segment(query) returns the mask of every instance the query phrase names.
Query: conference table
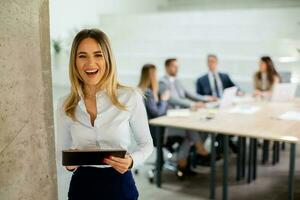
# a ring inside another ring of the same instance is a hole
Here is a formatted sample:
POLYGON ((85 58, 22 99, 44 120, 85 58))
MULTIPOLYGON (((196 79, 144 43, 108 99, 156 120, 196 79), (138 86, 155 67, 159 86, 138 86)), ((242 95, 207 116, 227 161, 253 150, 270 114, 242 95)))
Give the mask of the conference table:
MULTIPOLYGON (((211 140, 211 152, 210 175, 210 199, 215 199, 215 181, 216 177, 215 160, 216 153, 215 148, 216 135, 220 134, 224 135, 224 144, 222 186, 222 200, 228 200, 228 155, 229 135, 233 135, 239 137, 261 139, 279 142, 284 142, 290 145, 290 157, 288 183, 288 200, 294 199, 294 181, 296 150, 296 144, 300 142, 300 122, 295 115, 300 112, 300 98, 289 102, 280 102, 256 101, 252 99, 247 101, 236 101, 233 105, 226 108, 218 109, 212 109, 206 108, 195 111, 179 110, 178 114, 167 115, 150 120, 149 123, 158 128, 169 127, 187 130, 204 131, 210 134, 211 140)), ((157 147, 156 170, 156 185, 161 188, 161 168, 163 160, 162 148, 163 139, 158 130, 156 136, 157 147)))

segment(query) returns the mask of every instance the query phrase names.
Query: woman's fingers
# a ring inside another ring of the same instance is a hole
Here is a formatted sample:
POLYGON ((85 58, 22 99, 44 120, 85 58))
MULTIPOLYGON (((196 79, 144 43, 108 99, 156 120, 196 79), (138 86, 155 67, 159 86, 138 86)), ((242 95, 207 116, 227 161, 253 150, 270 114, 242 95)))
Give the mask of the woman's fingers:
POLYGON ((130 163, 130 159, 128 155, 126 155, 125 158, 113 157, 112 155, 110 158, 111 160, 121 163, 126 164, 130 163))
POLYGON ((111 165, 111 166, 122 167, 126 165, 122 163, 120 163, 111 159, 104 159, 105 163, 111 165))
POLYGON ((131 164, 132 160, 130 156, 126 155, 125 158, 113 157, 112 157, 105 159, 104 160, 106 164, 110 165, 119 172, 123 174, 124 173, 126 172, 131 164))
POLYGON ((124 174, 122 173, 124 173, 129 169, 125 166, 127 165, 124 165, 109 159, 106 159, 105 162, 110 165, 116 170, 120 173, 124 174))
POLYGON ((73 171, 77 169, 79 167, 77 166, 66 166, 66 169, 70 171, 73 171))

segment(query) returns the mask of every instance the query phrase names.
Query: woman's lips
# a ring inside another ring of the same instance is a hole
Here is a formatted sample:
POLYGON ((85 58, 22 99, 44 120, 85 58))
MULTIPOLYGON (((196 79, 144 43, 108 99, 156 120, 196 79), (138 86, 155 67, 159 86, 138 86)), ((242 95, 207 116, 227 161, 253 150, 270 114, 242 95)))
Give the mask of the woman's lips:
POLYGON ((90 70, 85 70, 86 75, 90 78, 94 78, 97 74, 99 71, 98 69, 88 69, 90 70))

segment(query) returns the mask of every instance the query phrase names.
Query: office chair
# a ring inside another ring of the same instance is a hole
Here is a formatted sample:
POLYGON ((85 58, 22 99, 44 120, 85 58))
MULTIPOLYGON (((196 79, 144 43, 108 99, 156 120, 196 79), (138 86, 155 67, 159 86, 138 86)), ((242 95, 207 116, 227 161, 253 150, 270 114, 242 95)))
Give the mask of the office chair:
MULTIPOLYGON (((163 143, 163 163, 161 167, 165 169, 169 170, 176 173, 176 175, 181 181, 183 178, 183 173, 179 171, 178 172, 177 163, 177 158, 176 160, 177 153, 184 139, 183 137, 177 136, 168 136, 164 142, 163 143)), ((150 183, 153 183, 154 182, 155 172, 155 167, 154 167, 148 171, 148 179, 150 183)), ((156 148, 156 137, 153 136, 154 145, 156 148)), ((164 129, 159 129, 160 131, 164 131, 164 129)), ((164 135, 164 133, 162 132, 158 133, 164 135)), ((155 163, 152 164, 155 165, 155 163)))
MULTIPOLYGON (((183 180, 183 173, 178 170, 177 165, 177 153, 184 139, 183 137, 179 136, 168 136, 166 139, 164 136, 164 128, 155 128, 151 127, 150 130, 154 145, 154 147, 157 147, 156 138, 156 131, 159 131, 159 133, 163 141, 163 150, 163 157, 162 168, 165 169, 169 170, 176 173, 176 175, 179 180, 183 180)), ((152 183, 154 182, 155 174, 156 170, 155 163, 150 164, 154 166, 147 173, 147 177, 149 182, 152 183)), ((135 169, 134 172, 137 175, 139 173, 139 169, 135 169)))

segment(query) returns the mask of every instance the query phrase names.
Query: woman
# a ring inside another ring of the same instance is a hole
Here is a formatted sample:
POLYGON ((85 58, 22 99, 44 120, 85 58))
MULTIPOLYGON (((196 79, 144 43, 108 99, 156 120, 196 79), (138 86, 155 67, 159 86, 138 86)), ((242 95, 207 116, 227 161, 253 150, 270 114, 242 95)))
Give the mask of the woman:
MULTIPOLYGON (((161 115, 165 115, 168 108, 168 101, 170 97, 170 93, 168 90, 161 94, 159 98, 158 93, 158 84, 157 80, 156 67, 152 64, 145 64, 142 69, 140 79, 138 86, 145 94, 145 105, 147 112, 149 120, 150 119, 161 116, 161 115)), ((180 130, 177 134, 178 136, 182 136, 184 139, 179 149, 178 154, 178 168, 177 175, 181 178, 185 175, 195 175, 196 173, 192 171, 188 165, 188 155, 190 151, 191 144, 195 145, 198 154, 203 163, 204 159, 206 163, 210 158, 206 150, 199 135, 200 134, 180 130)), ((155 135, 154 134, 157 129, 150 125, 151 134, 155 135)))
POLYGON ((97 29, 84 29, 77 34, 73 42, 70 56, 69 71, 71 86, 71 90, 69 95, 61 100, 58 106, 58 134, 62 139, 61 149, 77 148, 78 149, 92 148, 96 147, 104 149, 110 149, 121 148, 127 150, 131 144, 131 133, 136 141, 137 147, 123 158, 113 157, 103 159, 106 165, 96 166, 67 166, 66 169, 73 172, 68 195, 69 200, 96 199, 127 200, 134 200, 138 198, 138 193, 130 169, 133 165, 137 165, 143 162, 151 153, 153 149, 153 144, 148 125, 146 111, 144 107, 142 95, 133 89, 119 84, 116 77, 116 69, 115 62, 108 37, 101 31, 97 29))
POLYGON ((142 69, 140 79, 138 86, 144 93, 145 97, 145 104, 149 120, 150 119, 152 119, 162 115, 167 114, 166 113, 168 106, 168 102, 167 102, 170 97, 170 92, 168 91, 164 92, 160 97, 159 99, 158 94, 158 85, 156 71, 156 67, 152 64, 145 64, 142 69))
MULTIPOLYGON (((272 93, 272 88, 273 90, 274 85, 280 83, 280 77, 278 73, 275 68, 274 64, 272 60, 269 56, 265 56, 260 58, 260 62, 259 67, 260 67, 259 71, 255 73, 254 78, 254 87, 255 91, 254 92, 254 96, 258 97, 267 98, 267 99, 271 97, 272 93)), ((266 163, 268 160, 268 150, 270 145, 270 141, 266 140, 263 140, 263 154, 262 163, 266 163)), ((274 142, 273 147, 274 149, 275 144, 274 142)))
POLYGON ((263 56, 265 57, 261 57, 259 67, 260 65, 260 67, 259 71, 255 73, 254 78, 254 87, 255 91, 254 92, 254 96, 260 96, 262 97, 267 96, 267 97, 271 96, 272 90, 274 85, 280 82, 280 77, 278 73, 275 68, 275 67, 271 58, 267 56, 263 56))

